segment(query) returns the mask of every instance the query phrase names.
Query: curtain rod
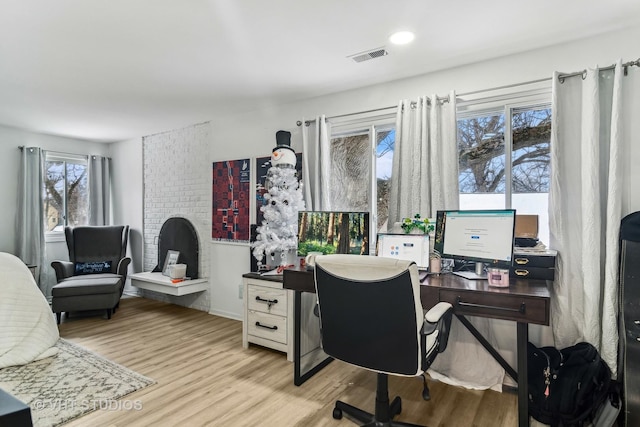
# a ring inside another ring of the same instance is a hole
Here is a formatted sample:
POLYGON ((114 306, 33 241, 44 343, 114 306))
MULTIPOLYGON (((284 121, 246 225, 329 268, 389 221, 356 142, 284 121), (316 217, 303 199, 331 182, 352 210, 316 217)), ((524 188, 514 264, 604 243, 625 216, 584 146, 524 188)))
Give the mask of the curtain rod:
MULTIPOLYGON (((331 116, 326 118, 329 119, 347 117, 354 115, 364 114, 381 111, 393 109, 397 108, 397 104, 392 106, 384 107, 357 112, 331 116)), ((436 96, 437 101, 444 103, 449 102, 449 97, 448 95, 445 97, 440 97, 436 96)), ((308 126, 316 121, 316 119, 310 119, 304 121, 305 126, 308 126)), ((411 108, 415 108, 418 102, 413 101, 411 104, 411 108)), ((296 123, 297 126, 302 126, 303 122, 299 120, 296 123)), ((427 101, 429 104, 430 100, 427 96, 427 101)))
POLYGON ((523 82, 500 86, 484 89, 456 94, 461 97, 465 96, 477 94, 485 92, 489 92, 498 90, 511 88, 515 87, 522 86, 549 81, 553 78, 551 76, 546 78, 539 79, 523 82))
MULTIPOLYGON (((364 111, 344 114, 327 117, 327 119, 346 117, 354 115, 363 114, 381 111, 397 108, 397 106, 393 106, 383 107, 364 111)), ((316 119, 304 120, 305 126, 309 126, 312 123, 316 122, 316 119)), ((299 120, 296 123, 297 126, 302 126, 303 122, 299 120)))
MULTIPOLYGON (((538 83, 551 80, 552 77, 524 82, 501 86, 458 94, 456 96, 465 96, 472 95, 484 92, 487 92, 538 83)), ((327 117, 327 119, 346 117, 354 115, 363 114, 397 108, 397 106, 390 106, 364 111, 327 117)), ((566 78, 577 76, 582 76, 583 80, 586 76, 587 69, 573 73, 559 74, 558 79, 562 84, 566 78)), ((635 66, 640 67, 640 58, 634 61, 630 61, 622 64, 624 71, 624 75, 627 75, 628 67, 635 66)), ((615 68, 615 64, 612 64, 611 66, 600 68, 601 71, 611 70, 615 68)), ((449 102, 449 96, 441 98, 437 96, 437 100, 443 102, 449 102)), ((316 119, 304 120, 305 127, 316 121, 316 119)), ((296 126, 300 126, 304 123, 300 120, 296 122, 296 126)), ((413 108, 417 104, 413 102, 411 104, 413 108)))
MULTIPOLYGON (((485 89, 469 92, 457 94, 456 98, 459 96, 464 96, 497 90, 538 83, 551 80, 553 78, 549 77, 547 78, 534 80, 521 83, 518 83, 485 89)), ((353 115, 370 113, 395 108, 398 106, 389 106, 365 111, 346 114, 327 117, 327 119, 345 117, 353 115)), ((438 101, 445 103, 450 101, 448 94, 446 97, 436 97, 438 101)), ((304 120, 305 127, 316 121, 316 119, 304 120)), ((304 123, 300 120, 296 122, 296 126, 300 126, 304 123)), ((417 105, 415 101, 411 103, 412 109, 417 105)))
MULTIPOLYGON (((40 149, 44 152, 49 152, 55 155, 58 155, 74 157, 86 157, 88 158, 93 157, 94 159, 97 157, 101 157, 111 159, 110 157, 100 155, 92 154, 83 154, 66 152, 51 150, 40 149)), ((26 147, 23 145, 17 147, 22 151, 26 148, 32 148, 30 147, 26 147)), ((37 147, 32 147, 35 148, 37 147)))
MULTIPOLYGON (((558 79, 561 84, 564 83, 565 79, 570 77, 581 76, 583 80, 586 78, 587 69, 577 72, 562 74, 558 74, 558 79)), ((636 66, 640 67, 640 58, 634 61, 630 61, 622 64, 624 71, 625 77, 628 73, 628 68, 632 66, 636 66)), ((606 67, 599 68, 599 71, 606 71, 615 69, 616 63, 606 67)))
POLYGON ((21 146, 18 146, 18 148, 20 151, 24 151, 25 148, 40 148, 38 147, 27 147, 23 145, 19 145, 21 146))

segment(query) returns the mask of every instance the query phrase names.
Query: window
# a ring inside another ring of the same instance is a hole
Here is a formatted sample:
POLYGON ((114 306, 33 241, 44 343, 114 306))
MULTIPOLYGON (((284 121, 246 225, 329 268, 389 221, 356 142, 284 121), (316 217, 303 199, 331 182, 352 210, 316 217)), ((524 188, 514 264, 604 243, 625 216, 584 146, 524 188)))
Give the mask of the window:
POLYGON ((517 102, 502 101, 502 107, 493 106, 488 107, 476 104, 475 108, 464 107, 458 111, 457 129, 459 168, 460 209, 495 209, 514 208, 518 214, 537 214, 539 218, 539 238, 544 244, 549 245, 548 217, 548 199, 550 172, 551 107, 549 102, 539 102, 544 98, 544 94, 535 96, 525 97, 517 102))
POLYGON ((88 191, 87 160, 86 156, 77 156, 57 153, 47 152, 45 158, 45 165, 43 189, 44 197, 44 204, 45 232, 61 232, 66 225, 72 226, 88 224, 89 202, 88 191))
POLYGON ((381 119, 370 121, 367 125, 356 127, 333 125, 330 147, 331 174, 330 178, 331 210, 366 211, 371 213, 370 217, 373 226, 378 230, 385 225, 388 218, 388 205, 392 165, 395 142, 395 114, 381 119))

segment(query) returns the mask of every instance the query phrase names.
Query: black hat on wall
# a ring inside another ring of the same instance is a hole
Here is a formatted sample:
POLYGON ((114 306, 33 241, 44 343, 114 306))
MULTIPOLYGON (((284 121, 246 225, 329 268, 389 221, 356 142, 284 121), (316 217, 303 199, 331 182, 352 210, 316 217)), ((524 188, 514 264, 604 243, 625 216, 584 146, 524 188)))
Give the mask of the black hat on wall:
POLYGON ((281 148, 286 148, 290 150, 295 152, 291 147, 291 132, 286 131, 282 130, 280 130, 276 132, 276 136, 277 146, 271 151, 274 151, 281 148))

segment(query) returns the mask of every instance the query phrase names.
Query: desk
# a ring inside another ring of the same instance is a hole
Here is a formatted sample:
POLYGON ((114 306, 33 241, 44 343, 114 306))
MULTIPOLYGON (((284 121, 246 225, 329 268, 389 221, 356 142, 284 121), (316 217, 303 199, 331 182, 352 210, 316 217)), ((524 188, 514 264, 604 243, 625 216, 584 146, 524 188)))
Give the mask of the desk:
POLYGON ((31 427, 32 423, 31 410, 29 406, 8 393, 0 389, 0 426, 27 427, 31 427))
MULTIPOLYGON (((528 340, 528 323, 549 325, 550 313, 550 295, 548 282, 543 280, 532 280, 510 279, 510 286, 506 288, 489 287, 486 280, 469 280, 450 274, 436 276, 429 276, 420 289, 423 308, 427 310, 442 300, 453 304, 454 313, 461 322, 505 369, 518 384, 518 409, 519 427, 528 426, 527 344, 528 340), (517 371, 512 368, 465 317, 467 315, 507 320, 517 322, 517 371)), ((285 270, 283 277, 283 288, 295 291, 294 309, 295 313, 294 358, 295 368, 294 381, 298 386, 329 362, 325 361, 303 379, 299 370, 300 315, 299 298, 302 292, 315 292, 313 273, 309 271, 285 270)))

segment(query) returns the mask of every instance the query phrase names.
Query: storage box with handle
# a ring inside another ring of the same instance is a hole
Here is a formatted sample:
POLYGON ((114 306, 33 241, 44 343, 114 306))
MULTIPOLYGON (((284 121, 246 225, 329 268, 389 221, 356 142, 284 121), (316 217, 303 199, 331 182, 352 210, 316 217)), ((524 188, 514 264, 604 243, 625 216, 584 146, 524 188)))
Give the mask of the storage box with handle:
POLYGON ((551 250, 547 250, 543 252, 518 252, 516 247, 514 251, 513 261, 510 270, 510 277, 514 278, 531 279, 554 280, 555 276, 555 267, 557 251, 551 250))

